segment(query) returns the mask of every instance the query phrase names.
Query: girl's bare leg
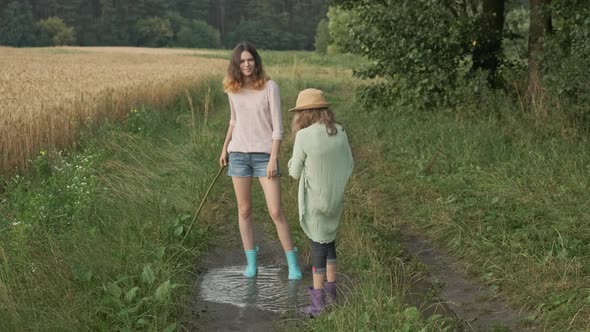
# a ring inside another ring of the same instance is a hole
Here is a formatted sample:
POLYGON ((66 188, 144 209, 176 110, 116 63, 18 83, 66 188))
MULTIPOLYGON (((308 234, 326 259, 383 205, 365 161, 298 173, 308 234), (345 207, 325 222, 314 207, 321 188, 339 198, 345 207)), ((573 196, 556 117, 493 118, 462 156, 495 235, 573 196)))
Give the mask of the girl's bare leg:
POLYGON ((312 273, 313 275, 313 288, 316 289, 323 289, 324 287, 324 283, 326 280, 326 273, 312 273))
POLYGON ((292 251, 294 246, 291 237, 289 227, 284 212, 281 207, 280 184, 280 177, 273 177, 269 179, 264 177, 258 177, 264 193, 269 213, 276 227, 279 239, 285 252, 292 251))
POLYGON ((239 227, 244 250, 254 250, 254 239, 252 218, 251 197, 252 177, 231 177, 238 206, 239 227))
MULTIPOLYGON (((326 269, 327 281, 330 282, 335 282, 336 280, 336 264, 327 264, 326 269)), ((315 280, 314 278, 314 282, 315 284, 315 280)))

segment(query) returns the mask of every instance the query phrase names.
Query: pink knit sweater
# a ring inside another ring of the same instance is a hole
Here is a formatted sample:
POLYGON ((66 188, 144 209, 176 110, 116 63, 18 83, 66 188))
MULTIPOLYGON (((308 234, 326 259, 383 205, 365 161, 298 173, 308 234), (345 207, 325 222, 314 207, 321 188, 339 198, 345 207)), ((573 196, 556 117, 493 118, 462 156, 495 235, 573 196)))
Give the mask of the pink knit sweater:
POLYGON ((230 125, 233 126, 232 138, 228 146, 228 152, 261 153, 271 153, 273 140, 283 140, 283 131, 280 98, 280 94, 278 85, 270 79, 262 90, 257 90, 245 88, 240 89, 237 93, 228 93, 231 113, 230 125))

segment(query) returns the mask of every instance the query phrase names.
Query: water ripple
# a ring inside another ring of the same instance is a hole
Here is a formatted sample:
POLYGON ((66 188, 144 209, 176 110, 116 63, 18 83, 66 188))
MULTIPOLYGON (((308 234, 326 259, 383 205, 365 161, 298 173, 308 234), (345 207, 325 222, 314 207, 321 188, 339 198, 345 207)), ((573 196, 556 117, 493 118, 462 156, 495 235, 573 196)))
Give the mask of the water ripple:
POLYGON ((258 274, 256 278, 246 278, 241 274, 245 266, 234 266, 212 269, 202 276, 200 286, 200 295, 202 299, 209 302, 229 304, 243 308, 251 306, 277 313, 284 313, 292 310, 298 306, 298 294, 304 294, 306 286, 300 281, 292 281, 287 279, 287 273, 280 266, 258 266, 258 274))

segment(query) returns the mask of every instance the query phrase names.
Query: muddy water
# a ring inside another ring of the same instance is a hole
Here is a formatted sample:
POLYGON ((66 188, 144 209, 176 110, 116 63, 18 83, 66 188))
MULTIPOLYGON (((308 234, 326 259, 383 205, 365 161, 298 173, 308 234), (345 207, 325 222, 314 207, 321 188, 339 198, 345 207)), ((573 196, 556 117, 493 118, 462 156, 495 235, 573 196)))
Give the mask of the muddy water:
POLYGON ((433 245, 420 234, 408 227, 402 226, 403 236, 401 240, 401 245, 418 260, 428 267, 429 277, 424 280, 419 280, 414 286, 412 297, 409 302, 422 308, 427 307, 426 312, 431 314, 435 313, 457 318, 461 324, 461 331, 535 331, 540 330, 538 326, 522 323, 531 313, 524 310, 511 307, 505 302, 489 287, 469 277, 461 264, 446 251, 433 245), (435 284, 439 284, 438 299, 429 299, 428 289, 435 284))
POLYGON ((211 269, 202 276, 200 286, 200 296, 203 301, 235 306, 241 308, 252 307, 278 314, 286 315, 296 312, 297 308, 308 303, 308 299, 304 297, 307 285, 300 281, 291 281, 286 278, 286 271, 277 265, 258 266, 258 275, 254 278, 246 278, 241 274, 245 266, 234 266, 211 269))
POLYGON ((255 240, 259 247, 258 258, 258 275, 254 278, 245 278, 242 274, 246 261, 237 228, 227 232, 228 236, 223 241, 223 245, 213 248, 202 259, 196 272, 197 278, 194 282, 189 303, 186 308, 183 330, 190 331, 272 331, 287 327, 301 330, 303 322, 296 312, 298 308, 309 304, 308 286, 312 284, 311 270, 300 255, 299 260, 303 274, 303 280, 289 281, 285 255, 283 249, 277 240, 267 238, 261 226, 255 226, 255 240))

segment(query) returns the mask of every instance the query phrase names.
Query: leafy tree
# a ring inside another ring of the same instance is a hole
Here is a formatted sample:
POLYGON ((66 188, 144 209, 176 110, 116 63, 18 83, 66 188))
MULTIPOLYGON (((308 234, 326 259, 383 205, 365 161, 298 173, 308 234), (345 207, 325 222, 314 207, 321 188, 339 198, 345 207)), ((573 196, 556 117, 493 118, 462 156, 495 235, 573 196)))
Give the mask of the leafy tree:
POLYGON ((51 16, 56 16, 62 18, 68 26, 78 26, 81 22, 80 13, 83 7, 83 1, 85 0, 60 0, 55 2, 55 8, 56 12, 51 16))
POLYGON ((588 106, 590 102, 590 88, 588 70, 590 66, 590 3, 586 0, 554 0, 544 9, 545 21, 545 36, 543 45, 544 51, 542 55, 539 69, 542 74, 541 81, 547 91, 561 99, 562 105, 569 101, 568 106, 563 107, 566 112, 570 113, 574 120, 590 133, 590 110, 588 106), (547 24, 549 13, 553 19, 550 26, 547 24))
POLYGON ((82 46, 97 45, 100 38, 98 30, 98 23, 96 19, 99 15, 98 8, 98 1, 94 0, 83 0, 78 10, 78 24, 71 26, 75 29, 76 33, 77 44, 82 46))
POLYGON ((72 27, 68 27, 62 19, 57 17, 51 17, 45 20, 42 20, 38 23, 40 32, 45 43, 55 46, 71 45, 76 41, 75 36, 75 32, 72 27))
POLYGON ((493 86, 495 85, 497 69, 502 56, 502 44, 504 24, 504 11, 505 5, 504 0, 483 0, 483 11, 477 18, 478 23, 475 27, 480 27, 477 31, 477 36, 472 43, 473 47, 472 56, 472 71, 476 71, 480 69, 486 70, 488 74, 488 82, 493 86))
POLYGON ((399 101, 427 109, 437 106, 452 104, 454 100, 452 91, 460 82, 460 63, 470 51, 470 40, 468 32, 472 30, 473 21, 469 17, 459 20, 456 11, 445 1, 423 0, 333 0, 345 8, 354 8, 360 19, 352 26, 348 26, 351 40, 344 45, 347 51, 364 55, 369 59, 371 64, 366 68, 356 71, 357 75, 363 78, 383 78, 366 88, 360 95, 367 105, 391 105, 399 101))
POLYGON ((527 94, 531 100, 532 104, 538 106, 534 109, 539 112, 539 117, 545 117, 545 107, 538 107, 542 104, 541 100, 543 96, 541 84, 540 57, 541 58, 543 51, 543 39, 545 35, 545 20, 543 7, 549 3, 549 0, 530 0, 530 24, 529 33, 528 56, 528 87, 527 94))
POLYGON ((293 49, 297 48, 294 44, 301 40, 295 35, 288 32, 288 24, 289 20, 288 13, 277 13, 274 9, 272 0, 251 0, 247 8, 246 15, 247 19, 243 19, 227 36, 227 46, 231 47, 240 41, 247 40, 255 44, 258 48, 265 49, 293 49))
POLYGON ((166 11, 170 10, 171 4, 171 0, 141 0, 143 3, 142 10, 139 14, 143 17, 154 17, 163 15, 166 11))
POLYGON ((322 19, 318 24, 316 29, 315 42, 314 44, 316 52, 322 54, 326 54, 328 49, 329 39, 328 21, 326 19, 322 19))
POLYGON ((173 31, 169 20, 159 17, 149 17, 151 18, 140 19, 137 23, 137 32, 139 39, 139 44, 144 46, 155 47, 163 47, 169 45, 169 44, 173 37, 173 31))
POLYGON ((31 7, 27 0, 22 1, 14 1, 8 4, 0 17, 0 44, 19 47, 26 46, 32 46, 36 45, 37 41, 36 35, 37 33, 31 7))
POLYGON ((200 48, 219 48, 221 44, 219 31, 209 25, 205 22, 197 20, 193 20, 182 26, 176 36, 176 46, 200 48))
POLYGON ((122 41, 117 32, 116 25, 116 18, 117 20, 116 10, 114 5, 113 0, 100 0, 99 5, 99 17, 97 20, 97 27, 98 43, 101 45, 121 45, 122 41))
POLYGON ((250 0, 212 0, 212 5, 210 9, 210 18, 209 23, 215 27, 217 27, 226 46, 233 47, 235 37, 231 36, 232 32, 236 31, 236 26, 245 21, 248 16, 247 12, 250 0))
POLYGON ((207 0, 201 0, 197 1, 191 0, 173 0, 173 6, 174 10, 184 17, 190 19, 194 19, 204 21, 208 21, 209 13, 213 6, 211 1, 207 0))
MULTIPOLYGON (((176 38, 183 26, 182 39, 193 44, 196 37, 188 38, 191 22, 195 20, 204 22, 218 30, 224 45, 232 47, 237 40, 251 40, 250 35, 243 32, 242 27, 253 34, 256 43, 265 48, 282 49, 313 49, 315 29, 318 22, 326 13, 327 0, 26 0, 30 4, 33 17, 36 22, 53 17, 60 17, 68 27, 72 27, 76 32, 76 43, 80 45, 169 45, 176 44, 176 38), (152 20, 151 23, 161 23, 167 19, 171 25, 173 36, 168 38, 166 28, 159 24, 151 28, 145 24, 150 18, 158 17, 164 20, 159 22, 152 20), (151 37, 159 28, 161 36, 158 41, 151 37)), ((0 0, 0 15, 8 8, 9 3, 25 4, 21 0, 0 0)), ((0 25, 23 30, 19 23, 12 24, 15 18, 12 14, 9 20, 1 20, 0 25)), ((5 34, 0 39, 10 38, 5 34)))
POLYGON ((324 18, 328 8, 327 1, 323 0, 295 0, 291 12, 292 17, 291 24, 295 30, 291 30, 291 34, 296 33, 304 37, 304 43, 301 45, 294 45, 291 49, 299 49, 314 50, 314 37, 317 25, 322 18, 324 18))
POLYGON ((343 52, 354 49, 354 40, 351 35, 351 28, 354 27, 355 31, 357 31, 365 26, 362 21, 355 9, 345 10, 338 7, 330 7, 328 10, 328 28, 330 36, 330 46, 337 52, 343 52))

